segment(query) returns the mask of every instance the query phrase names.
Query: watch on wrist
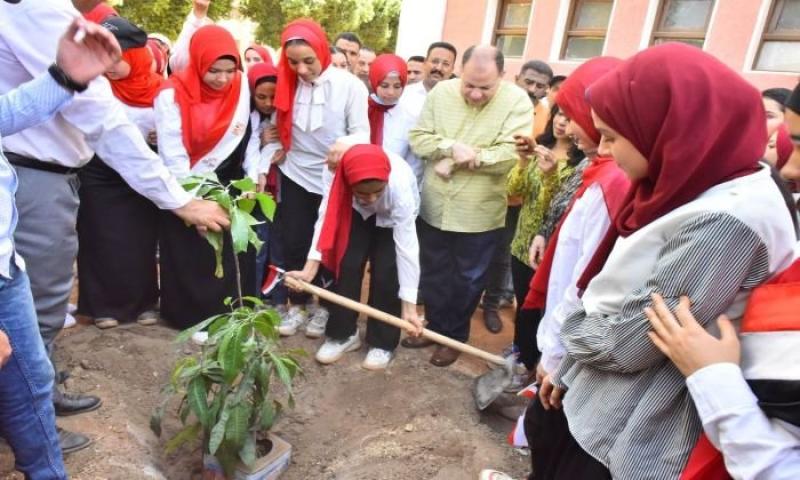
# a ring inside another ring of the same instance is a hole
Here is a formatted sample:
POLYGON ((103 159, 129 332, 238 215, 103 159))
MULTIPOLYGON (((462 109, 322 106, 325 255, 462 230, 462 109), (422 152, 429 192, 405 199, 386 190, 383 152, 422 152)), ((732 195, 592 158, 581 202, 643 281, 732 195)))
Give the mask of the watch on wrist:
POLYGON ((48 69, 48 71, 53 78, 59 85, 68 90, 78 93, 85 91, 88 87, 88 84, 81 84, 76 82, 63 71, 57 64, 53 63, 48 69))

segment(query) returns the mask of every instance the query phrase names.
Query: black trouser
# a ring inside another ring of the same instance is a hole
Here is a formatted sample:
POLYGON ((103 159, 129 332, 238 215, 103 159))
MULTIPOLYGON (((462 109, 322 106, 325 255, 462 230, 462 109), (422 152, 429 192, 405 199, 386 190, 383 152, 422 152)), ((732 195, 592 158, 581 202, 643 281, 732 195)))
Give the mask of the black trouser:
POLYGON ((531 451, 532 473, 528 480, 611 480, 610 471, 602 464, 582 449, 570 433, 568 423, 563 409, 556 409, 544 410, 538 398, 533 398, 530 403, 525 414, 524 426, 526 437, 531 451))
POLYGON ((514 338, 513 342, 517 346, 519 353, 519 359, 529 370, 535 368, 540 354, 538 347, 536 336, 542 313, 542 309, 522 309, 529 287, 530 282, 536 271, 512 256, 511 269, 517 305, 515 320, 514 338))
MULTIPOLYGON (((276 211, 279 240, 282 244, 283 252, 283 265, 278 265, 286 271, 303 270, 311 245, 315 225, 322 196, 309 192, 286 176, 284 174, 281 179, 281 201, 276 211)), ((311 296, 307 293, 289 290, 289 299, 293 305, 306 305, 310 300, 311 296)))
POLYGON ((429 329, 459 341, 466 342, 469 337, 471 317, 486 286, 487 271, 498 242, 502 234, 502 228, 486 232, 467 233, 444 231, 430 225, 423 221, 418 221, 418 234, 420 239, 421 283, 429 329))
POLYGON ((503 233, 492 260, 487 275, 487 284, 483 299, 484 309, 497 310, 501 299, 509 300, 514 291, 511 268, 511 243, 515 235, 520 210, 520 206, 509 206, 507 210, 505 227, 503 229, 503 233))
MULTIPOLYGON (((360 302, 363 279, 366 263, 370 261, 370 280, 368 305, 395 316, 401 316, 401 302, 398 297, 399 285, 393 229, 377 227, 375 214, 364 220, 359 212, 353 210, 348 246, 341 263, 339 277, 333 289, 335 293, 360 302)), ((357 328, 357 312, 341 306, 323 301, 330 313, 325 335, 332 339, 343 340, 353 335, 357 328)), ((400 329, 370 318, 367 323, 366 341, 370 346, 393 351, 399 342, 400 329)))

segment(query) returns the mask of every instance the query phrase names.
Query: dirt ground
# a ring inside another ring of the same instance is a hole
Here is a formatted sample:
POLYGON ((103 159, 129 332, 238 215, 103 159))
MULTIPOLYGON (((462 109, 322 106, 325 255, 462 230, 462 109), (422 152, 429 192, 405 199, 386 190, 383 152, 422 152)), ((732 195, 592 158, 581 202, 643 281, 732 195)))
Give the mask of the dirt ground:
MULTIPOLYGON (((450 368, 437 368, 428 363, 431 348, 420 351, 398 348, 398 354, 386 372, 369 372, 359 367, 366 350, 352 353, 335 365, 322 367, 311 358, 320 341, 298 336, 285 340, 286 347, 301 347, 311 354, 303 362, 305 376, 296 383, 296 408, 285 413, 272 430, 293 445, 292 464, 281 480, 333 479, 340 480, 449 480, 476 479, 481 468, 497 468, 522 479, 528 470, 529 458, 508 446, 505 439, 513 423, 494 413, 478 413, 471 397, 471 386, 474 376, 487 370, 483 362, 463 357, 450 368)), ((164 439, 159 440, 149 431, 149 417, 160 398, 160 390, 175 359, 196 347, 173 344, 175 332, 163 326, 145 327, 133 325, 102 331, 90 325, 80 325, 64 332, 57 355, 73 375, 67 381, 67 390, 99 395, 105 403, 98 411, 58 420, 61 426, 93 436, 94 445, 65 459, 70 476, 77 480, 200 479, 201 450, 184 450, 168 458, 163 452, 164 439)), ((473 319, 471 343, 497 353, 511 340, 511 308, 503 311, 505 329, 500 335, 489 335, 480 319, 480 309, 473 319)), ((6 446, 0 454, 0 479, 22 479, 13 471, 13 461, 6 446)), ((177 419, 165 422, 165 437, 178 430, 177 419)))

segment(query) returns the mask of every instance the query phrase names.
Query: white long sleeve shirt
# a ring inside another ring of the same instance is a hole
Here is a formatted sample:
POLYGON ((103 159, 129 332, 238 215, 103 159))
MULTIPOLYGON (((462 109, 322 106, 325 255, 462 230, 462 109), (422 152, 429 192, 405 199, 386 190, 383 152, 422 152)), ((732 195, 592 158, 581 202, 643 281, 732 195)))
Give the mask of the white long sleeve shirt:
POLYGON ((158 145, 159 155, 169 170, 178 178, 184 178, 191 174, 200 174, 212 172, 229 157, 242 141, 249 119, 250 94, 247 82, 243 78, 239 95, 239 103, 226 132, 214 148, 201 158, 192 166, 190 162, 190 158, 183 142, 182 131, 182 122, 180 108, 174 98, 175 92, 173 88, 163 89, 156 98, 154 105, 158 135, 158 145))
POLYGON ((685 380, 709 440, 722 452, 728 472, 735 480, 792 480, 800 478, 800 428, 780 420, 768 418, 759 407, 757 399, 746 383, 739 366, 731 363, 717 363, 699 370, 685 380))
POLYGON ((187 17, 182 27, 182 29, 170 53, 169 63, 172 73, 177 72, 185 68, 189 63, 190 58, 189 53, 189 47, 191 38, 198 29, 206 25, 214 23, 206 17, 199 18, 194 15, 194 12, 190 12, 187 17))
POLYGON ((261 135, 264 129, 274 125, 275 113, 269 117, 261 118, 261 114, 257 111, 253 111, 250 115, 251 134, 246 151, 244 163, 244 168, 250 178, 257 182, 259 174, 267 175, 270 171, 272 158, 275 152, 282 148, 279 142, 272 143, 261 146, 261 135))
POLYGON ((604 198, 603 191, 598 183, 589 187, 573 206, 561 227, 548 285, 545 313, 539 325, 537 333, 537 343, 542 354, 541 361, 543 368, 549 373, 554 373, 565 353, 559 334, 566 318, 581 306, 577 283, 610 226, 610 218, 604 198))
POLYGON ((309 192, 322 195, 322 173, 326 168, 326 158, 329 150, 339 139, 349 144, 370 143, 370 129, 368 117, 368 93, 366 87, 358 78, 346 71, 329 66, 314 83, 310 84, 299 79, 295 98, 293 114, 292 143, 285 160, 279 167, 284 175, 309 192))
POLYGON ((403 104, 398 103, 395 107, 386 111, 384 115, 383 138, 383 148, 387 151, 392 152, 405 159, 410 166, 420 185, 424 169, 424 166, 421 160, 414 154, 409 145, 409 131, 416 126, 418 116, 413 115, 403 104))
MULTIPOLYGON (((186 205, 192 198, 180 185, 154 153, 149 148, 136 127, 128 120, 119 101, 114 97, 107 79, 101 77, 91 82, 87 90, 77 95, 49 121, 3 138, 2 146, 5 151, 42 161, 72 168, 80 167, 89 162, 95 153, 119 173, 131 187, 163 209, 174 209, 186 205)), ((15 4, 0 1, 0 94, 3 94, 45 72, 55 59, 59 39, 78 13, 68 0, 38 0, 15 4)))
MULTIPOLYGON (((405 160, 392 152, 386 152, 390 159, 391 171, 388 184, 383 193, 374 203, 366 206, 359 204, 354 198, 352 203, 353 209, 366 219, 373 215, 376 215, 376 226, 383 228, 392 228, 395 245, 398 271, 399 290, 398 297, 407 302, 416 303, 417 299, 420 274, 419 255, 419 246, 415 224, 419 210, 420 198, 415 176, 405 160)), ((326 167, 322 176, 324 191, 314 232, 312 243, 308 259, 320 261, 322 257, 317 247, 325 217, 331 186, 335 175, 326 167)))

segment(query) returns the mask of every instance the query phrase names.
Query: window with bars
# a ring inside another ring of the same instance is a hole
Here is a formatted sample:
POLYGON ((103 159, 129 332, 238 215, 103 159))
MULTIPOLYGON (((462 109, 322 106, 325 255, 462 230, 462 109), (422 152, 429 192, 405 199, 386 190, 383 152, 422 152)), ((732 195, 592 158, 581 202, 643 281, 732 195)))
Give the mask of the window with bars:
POLYGON ((715 0, 662 0, 660 6, 652 37, 651 44, 655 45, 666 42, 677 41, 703 48, 715 0))
POLYGON ((762 35, 761 41, 754 65, 754 70, 800 73, 800 0, 774 0, 770 8, 769 16, 762 35))
POLYGON ((528 27, 532 5, 532 0, 505 0, 500 2, 495 30, 494 41, 495 45, 501 50, 506 57, 515 58, 522 58, 527 40, 528 27))
POLYGON ((601 55, 603 50, 614 0, 574 0, 571 5, 564 42, 562 47, 561 58, 567 60, 582 60, 601 55))

